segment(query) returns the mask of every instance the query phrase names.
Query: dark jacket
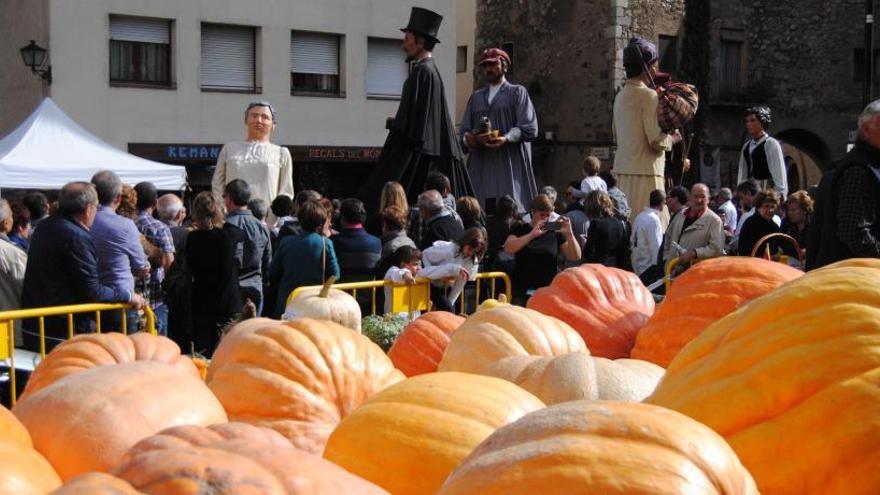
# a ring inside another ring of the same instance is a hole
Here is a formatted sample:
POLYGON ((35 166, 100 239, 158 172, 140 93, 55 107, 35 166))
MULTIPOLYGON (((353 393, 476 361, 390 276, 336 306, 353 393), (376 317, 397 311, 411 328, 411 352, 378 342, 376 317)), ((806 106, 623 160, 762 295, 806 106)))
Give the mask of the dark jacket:
POLYGON ((628 270, 630 266, 630 242, 625 223, 617 217, 600 217, 591 220, 587 235, 587 240, 583 251, 582 260, 586 263, 594 263, 628 270))
POLYGON ((220 332, 226 324, 239 316, 243 304, 238 282, 239 268, 235 258, 236 246, 244 245, 245 233, 227 222, 222 229, 194 230, 187 237, 185 255, 192 276, 191 297, 192 325, 192 341, 195 345, 196 351, 211 355, 219 340, 220 332))
MULTIPOLYGON (((751 256, 752 251, 759 240, 767 235, 781 232, 780 228, 773 219, 767 220, 761 216, 756 212, 744 222, 741 231, 738 244, 738 255, 743 256, 751 256)), ((760 245, 754 255, 761 258, 766 250, 765 245, 769 244, 771 255, 775 255, 778 251, 780 243, 777 239, 770 239, 760 245)))
POLYGON ((834 164, 832 169, 824 174, 820 182, 809 229, 806 262, 807 269, 811 270, 845 259, 860 257, 880 257, 880 184, 878 178, 880 163, 880 150, 859 139, 852 150, 843 158, 834 164))
POLYGON ((349 282, 372 280, 374 270, 381 257, 382 243, 379 238, 368 233, 361 227, 356 228, 342 228, 339 233, 331 238, 339 266, 342 281, 349 282))
POLYGON ((450 213, 445 215, 437 216, 428 221, 425 225, 419 248, 423 251, 432 246, 434 242, 439 240, 448 241, 456 241, 460 238, 464 231, 462 226, 450 213))
MULTIPOLYGON (((103 285, 99 282, 97 268, 97 255, 91 234, 83 225, 68 217, 54 215, 42 221, 39 230, 34 232, 31 241, 22 292, 22 308, 32 308, 101 302, 129 302, 130 291, 103 285)), ((66 317, 46 318, 46 335, 55 338, 67 338, 66 317)), ((29 332, 37 332, 37 320, 24 320, 25 347, 31 350, 37 350, 38 342, 29 332)), ((80 331, 90 331, 93 322, 90 316, 77 317, 75 328, 80 331)), ((59 342, 48 340, 47 351, 59 342)))
POLYGON ((239 261, 239 282, 242 287, 252 287, 261 291, 264 281, 268 282, 269 264, 271 260, 272 248, 268 229, 249 210, 231 212, 227 217, 226 222, 240 228, 245 234, 245 241, 242 253, 242 257, 239 261))

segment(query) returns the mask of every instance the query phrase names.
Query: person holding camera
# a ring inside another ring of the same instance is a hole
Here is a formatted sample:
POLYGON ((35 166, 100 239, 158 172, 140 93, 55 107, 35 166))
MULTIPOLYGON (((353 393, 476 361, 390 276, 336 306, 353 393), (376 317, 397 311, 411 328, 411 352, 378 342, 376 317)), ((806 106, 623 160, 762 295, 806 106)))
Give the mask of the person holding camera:
POLYGON ((504 245, 504 252, 514 256, 514 269, 512 280, 513 304, 525 305, 529 291, 549 285, 558 271, 558 259, 560 252, 569 260, 579 260, 581 256, 580 245, 574 237, 569 219, 563 215, 556 223, 548 221, 554 209, 553 204, 546 195, 540 194, 535 197, 530 206, 531 219, 529 223, 521 223, 513 227, 504 245))

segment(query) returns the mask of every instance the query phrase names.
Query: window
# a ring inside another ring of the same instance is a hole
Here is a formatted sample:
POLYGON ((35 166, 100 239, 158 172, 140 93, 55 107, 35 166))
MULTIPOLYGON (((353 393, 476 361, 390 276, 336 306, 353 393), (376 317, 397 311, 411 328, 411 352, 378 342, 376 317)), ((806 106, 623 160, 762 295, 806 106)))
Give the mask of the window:
POLYGON ((718 79, 719 93, 740 93, 743 89, 743 73, 742 66, 743 42, 738 40, 732 40, 722 39, 719 66, 719 74, 718 79))
POLYGON ((221 90, 243 92, 259 92, 256 82, 256 28, 249 27, 202 23, 201 28, 201 56, 200 83, 202 90, 221 90))
POLYGON ((171 52, 170 48, 171 38, 171 24, 170 20, 111 15, 109 23, 110 83, 130 83, 160 86, 171 86, 171 52))
POLYGON ((659 67, 661 71, 671 73, 676 73, 678 60, 677 58, 678 54, 677 37, 673 36, 661 35, 659 37, 659 67))
POLYGON ((341 36, 333 34, 311 33, 294 31, 291 35, 291 92, 314 93, 340 95, 340 44, 341 36))
POLYGON ((457 47, 456 68, 457 73, 462 73, 467 72, 468 68, 468 48, 466 45, 457 47))
POLYGON ((399 40, 374 38, 369 38, 368 43, 366 85, 368 97, 400 97, 402 90, 402 86, 407 76, 408 69, 399 40))
MULTIPOLYGON (((865 72, 865 65, 864 48, 854 48, 853 69, 853 82, 861 82, 864 80, 865 72)), ((874 49, 873 56, 873 65, 874 73, 873 82, 876 83, 880 82, 880 49, 874 49)))

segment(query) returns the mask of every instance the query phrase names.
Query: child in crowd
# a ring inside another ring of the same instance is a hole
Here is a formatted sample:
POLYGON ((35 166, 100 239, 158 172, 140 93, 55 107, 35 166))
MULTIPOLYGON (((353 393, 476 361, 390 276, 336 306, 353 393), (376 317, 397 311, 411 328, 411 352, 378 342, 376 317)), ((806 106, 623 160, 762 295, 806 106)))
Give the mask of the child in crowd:
POLYGON ((600 191, 607 192, 607 186, 605 181, 599 176, 601 168, 601 162, 597 157, 590 155, 585 158, 582 169, 583 179, 579 190, 570 186, 569 190, 575 198, 581 200, 589 195, 592 191, 600 191))
POLYGON ((273 236, 278 236, 279 230, 284 224, 293 220, 292 212, 293 208, 293 199, 286 195, 283 194, 278 196, 271 202, 270 209, 276 220, 270 229, 273 236))
MULTIPOLYGON (((422 253, 415 246, 405 245, 398 248, 392 255, 392 266, 388 268, 384 276, 384 280, 399 284, 413 285, 421 267, 421 259, 422 253)), ((385 297, 384 312, 386 314, 392 312, 392 288, 387 285, 384 288, 385 297)), ((405 312, 397 315, 406 318, 413 319, 419 317, 420 311, 412 311, 408 316, 405 312)))
POLYGON ((432 297, 435 309, 440 310, 454 312, 455 303, 468 280, 475 280, 479 267, 479 263, 487 249, 488 243, 484 229, 480 227, 474 227, 466 230, 457 241, 437 241, 423 252, 422 258, 423 266, 418 275, 437 281, 432 286, 432 297), (446 292, 440 279, 454 278, 451 287, 446 292))

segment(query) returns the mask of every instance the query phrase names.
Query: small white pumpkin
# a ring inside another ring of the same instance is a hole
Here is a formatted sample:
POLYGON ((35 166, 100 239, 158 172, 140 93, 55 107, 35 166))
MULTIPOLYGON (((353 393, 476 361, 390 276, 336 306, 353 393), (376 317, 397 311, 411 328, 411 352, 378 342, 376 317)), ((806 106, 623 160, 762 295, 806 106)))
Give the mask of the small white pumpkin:
POLYGON ((357 300, 349 294, 341 290, 331 288, 337 279, 331 276, 321 288, 314 288, 301 291, 287 306, 282 319, 289 320, 296 318, 309 318, 319 320, 329 320, 361 333, 361 311, 357 300))

